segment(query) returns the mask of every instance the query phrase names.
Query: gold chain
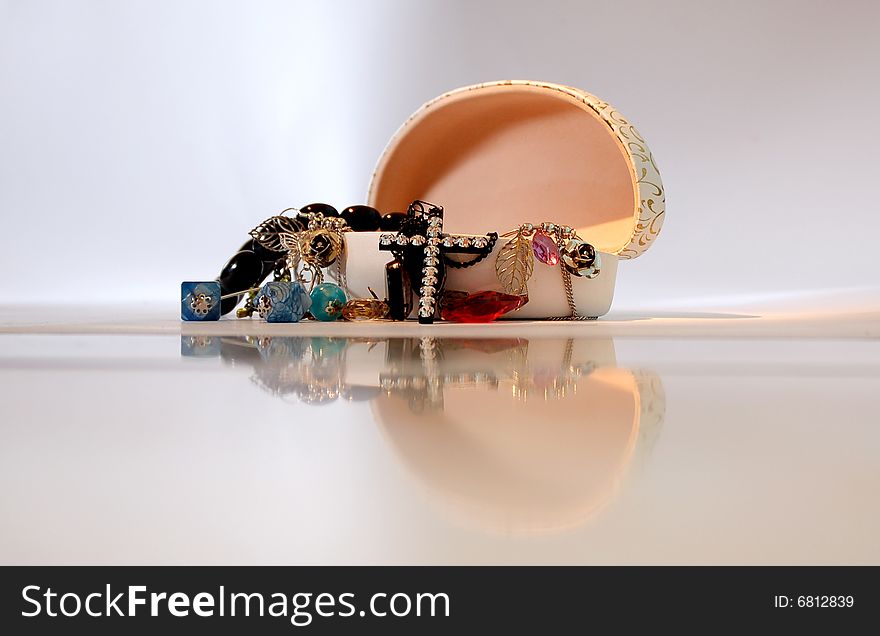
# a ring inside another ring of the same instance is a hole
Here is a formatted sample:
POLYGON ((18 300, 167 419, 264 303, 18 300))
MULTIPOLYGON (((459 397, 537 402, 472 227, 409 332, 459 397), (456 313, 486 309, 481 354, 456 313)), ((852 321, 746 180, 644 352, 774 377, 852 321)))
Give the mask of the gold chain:
POLYGON ((560 266, 567 303, 571 312, 569 316, 557 317, 550 317, 546 320, 555 321, 585 321, 596 320, 597 316, 581 316, 578 312, 572 286, 571 275, 564 267, 560 266))

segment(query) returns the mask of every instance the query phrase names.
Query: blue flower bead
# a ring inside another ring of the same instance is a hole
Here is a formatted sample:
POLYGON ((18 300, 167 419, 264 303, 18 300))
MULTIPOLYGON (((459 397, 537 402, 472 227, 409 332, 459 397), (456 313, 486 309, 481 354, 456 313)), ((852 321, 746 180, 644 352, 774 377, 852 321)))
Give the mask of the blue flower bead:
POLYGON ((221 314, 221 293, 219 281, 206 281, 204 282, 181 282, 181 319, 185 321, 218 321, 221 314))
POLYGON ((341 317, 343 308, 347 300, 345 292, 337 285, 330 283, 322 283, 314 288, 311 293, 311 301, 312 303, 311 312, 315 319, 322 321, 334 321, 341 317))
POLYGON ((252 301, 260 316, 268 322, 299 322, 311 306, 311 299, 299 282, 273 281, 264 284, 252 301))

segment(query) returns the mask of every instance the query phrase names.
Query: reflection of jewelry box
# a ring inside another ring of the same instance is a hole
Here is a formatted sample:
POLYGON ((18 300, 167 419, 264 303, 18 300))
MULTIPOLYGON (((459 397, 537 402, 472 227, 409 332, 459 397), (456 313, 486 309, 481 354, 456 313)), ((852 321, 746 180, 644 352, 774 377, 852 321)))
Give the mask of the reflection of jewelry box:
MULTIPOLYGON (((619 367, 611 338, 360 338, 264 336, 181 336, 181 353, 188 357, 217 357, 238 374, 245 373, 256 386, 279 399, 321 409, 334 400, 367 401, 384 440, 397 459, 443 509, 470 526, 511 535, 553 533, 579 526, 595 518, 616 496, 629 476, 640 469, 661 431, 665 412, 665 398, 661 379, 651 371, 619 367)), ((302 425, 327 424, 326 417, 300 418, 302 425)))
MULTIPOLYGON (((424 199, 445 207, 445 230, 457 233, 480 234, 493 231, 503 233, 525 223, 551 222, 571 226, 602 254, 602 273, 594 279, 573 278, 573 291, 580 315, 601 316, 610 308, 618 260, 637 257, 650 247, 664 220, 665 194, 654 160, 639 132, 608 103, 575 88, 533 81, 504 81, 475 85, 446 93, 422 106, 394 135, 378 163, 369 191, 369 204, 385 212, 404 210, 413 199, 424 199)), ((559 268, 536 264, 529 286, 530 303, 507 317, 516 318, 564 317, 570 313, 559 268)), ((495 253, 473 268, 450 270, 447 288, 471 291, 500 288, 494 273, 495 253)), ((349 238, 352 263, 360 261, 373 236, 354 235, 349 238)), ((374 282, 375 273, 349 271, 349 284, 356 288, 374 282)), ((496 254, 505 241, 499 239, 496 254)), ((377 263, 388 256, 376 255, 377 263)))

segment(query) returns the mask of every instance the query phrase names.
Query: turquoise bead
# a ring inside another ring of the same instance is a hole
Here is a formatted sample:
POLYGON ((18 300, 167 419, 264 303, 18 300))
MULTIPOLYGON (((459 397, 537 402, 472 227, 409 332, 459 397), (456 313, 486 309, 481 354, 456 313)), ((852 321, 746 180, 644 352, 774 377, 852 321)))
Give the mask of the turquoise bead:
POLYGON ((341 317, 343 308, 347 300, 345 292, 337 285, 330 283, 322 283, 314 288, 311 293, 311 313, 316 320, 323 321, 334 321, 341 317))

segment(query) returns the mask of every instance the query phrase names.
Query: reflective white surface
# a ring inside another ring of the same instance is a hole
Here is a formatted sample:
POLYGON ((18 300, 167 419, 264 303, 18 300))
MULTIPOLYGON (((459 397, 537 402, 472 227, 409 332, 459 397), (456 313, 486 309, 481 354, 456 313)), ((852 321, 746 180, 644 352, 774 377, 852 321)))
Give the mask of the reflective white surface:
POLYGON ((0 327, 0 371, 4 414, 0 428, 0 562, 5 564, 102 563, 313 564, 358 563, 880 563, 878 491, 880 484, 880 345, 875 312, 840 318, 837 333, 821 321, 716 318, 727 326, 684 329, 683 322, 706 326, 713 318, 644 320, 637 331, 614 319, 587 325, 516 325, 511 329, 434 330, 445 337, 426 342, 423 330, 397 327, 404 339, 389 340, 374 326, 294 325, 265 337, 261 323, 225 321, 199 329, 168 319, 97 324, 68 313, 54 323, 17 320, 8 310, 0 327), (378 332, 347 340, 332 336, 354 327, 378 332))

